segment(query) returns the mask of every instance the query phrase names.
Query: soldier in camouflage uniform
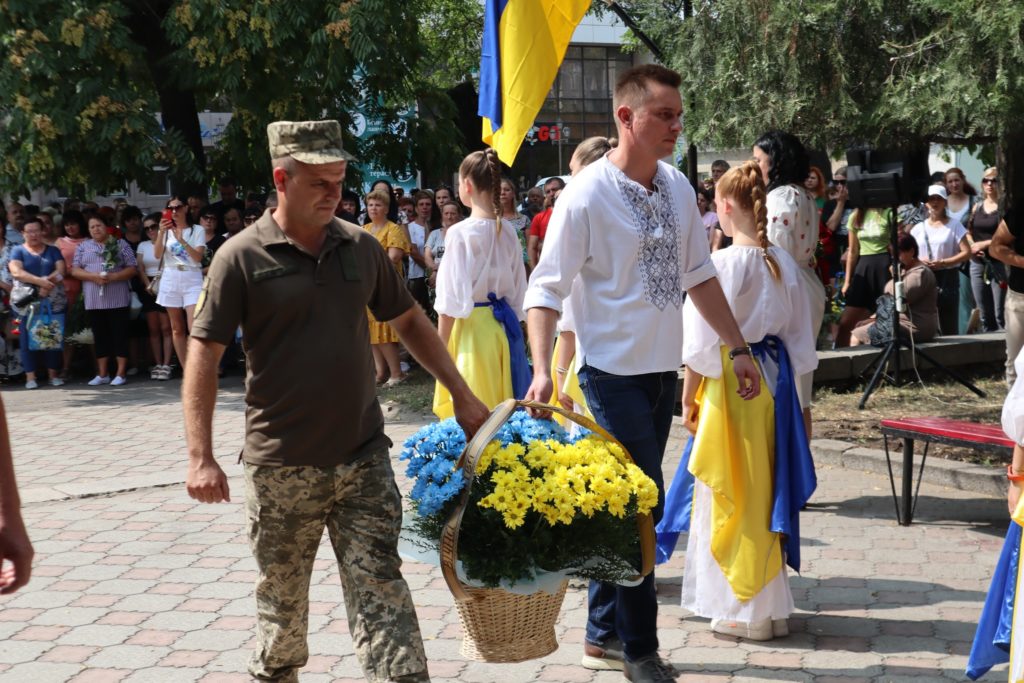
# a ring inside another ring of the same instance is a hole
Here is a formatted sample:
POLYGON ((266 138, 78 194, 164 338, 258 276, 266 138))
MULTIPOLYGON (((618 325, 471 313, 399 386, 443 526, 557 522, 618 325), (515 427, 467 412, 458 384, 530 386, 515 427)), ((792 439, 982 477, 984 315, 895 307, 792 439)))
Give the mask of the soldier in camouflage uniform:
POLYGON ((368 232, 333 217, 349 156, 343 150, 337 121, 271 123, 268 132, 278 204, 248 229, 226 241, 214 257, 196 311, 182 393, 189 450, 188 492, 194 499, 210 503, 229 500, 227 477, 214 459, 211 431, 219 359, 240 324, 247 361, 245 443, 243 449, 247 521, 251 548, 260 573, 256 588, 258 645, 248 666, 257 681, 295 681, 307 659, 308 591, 315 554, 326 526, 339 565, 350 633, 367 681, 412 683, 430 680, 411 593, 400 572, 397 542, 401 521, 401 501, 391 466, 381 410, 377 403, 366 308, 379 320, 389 321, 414 357, 456 395, 456 416, 469 435, 476 431, 489 413, 464 383, 428 319, 411 298, 380 244, 368 232))

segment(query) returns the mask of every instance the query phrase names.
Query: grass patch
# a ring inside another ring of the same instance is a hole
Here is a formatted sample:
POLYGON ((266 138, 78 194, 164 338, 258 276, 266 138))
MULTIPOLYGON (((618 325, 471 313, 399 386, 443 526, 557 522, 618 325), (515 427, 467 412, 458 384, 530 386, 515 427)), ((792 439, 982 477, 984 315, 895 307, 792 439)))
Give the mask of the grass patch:
POLYGON ((377 393, 378 398, 382 404, 391 402, 399 405, 399 414, 406 415, 411 413, 432 416, 432 406, 435 383, 434 378, 419 366, 415 366, 408 374, 408 379, 395 387, 387 389, 379 387, 377 393))
MULTIPOLYGON (((864 410, 858 410, 857 405, 868 380, 845 387, 816 387, 813 404, 814 438, 831 438, 854 443, 864 447, 882 449, 885 445, 878 425, 883 418, 932 416, 983 423, 999 423, 1004 400, 1008 390, 1004 380, 1004 365, 978 366, 970 370, 955 369, 988 395, 980 398, 958 383, 933 373, 923 375, 923 384, 911 373, 914 383, 896 387, 883 382, 871 396, 864 410)), ((992 455, 961 448, 931 443, 928 455, 982 464, 998 464, 992 455)))

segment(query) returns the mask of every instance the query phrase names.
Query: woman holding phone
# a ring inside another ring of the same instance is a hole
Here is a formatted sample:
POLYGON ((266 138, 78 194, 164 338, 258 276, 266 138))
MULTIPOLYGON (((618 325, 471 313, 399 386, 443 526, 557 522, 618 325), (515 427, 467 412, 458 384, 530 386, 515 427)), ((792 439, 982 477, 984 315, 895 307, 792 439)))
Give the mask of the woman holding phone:
POLYGON ((170 199, 162 216, 154 246, 154 259, 163 259, 163 268, 157 300, 158 304, 166 309, 171 325, 173 345, 181 368, 185 367, 188 331, 192 324, 194 311, 202 286, 202 262, 205 250, 206 238, 205 231, 201 226, 188 225, 186 205, 178 196, 170 199))

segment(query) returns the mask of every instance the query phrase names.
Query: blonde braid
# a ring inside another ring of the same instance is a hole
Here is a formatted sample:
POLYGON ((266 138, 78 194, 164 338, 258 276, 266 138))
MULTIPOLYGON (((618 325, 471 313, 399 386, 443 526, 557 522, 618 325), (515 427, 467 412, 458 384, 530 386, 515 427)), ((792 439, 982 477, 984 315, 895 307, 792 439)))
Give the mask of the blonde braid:
POLYGON ((764 260, 774 280, 779 280, 781 276, 780 268, 777 262, 767 249, 770 245, 767 233, 767 211, 766 190, 760 169, 755 162, 747 162, 745 166, 747 178, 750 183, 750 192, 758 239, 764 260))
POLYGON ((501 190, 501 181, 502 179, 501 170, 497 154, 492 148, 485 149, 485 155, 491 175, 491 182, 492 202, 495 215, 497 232, 500 234, 502 221, 501 190))

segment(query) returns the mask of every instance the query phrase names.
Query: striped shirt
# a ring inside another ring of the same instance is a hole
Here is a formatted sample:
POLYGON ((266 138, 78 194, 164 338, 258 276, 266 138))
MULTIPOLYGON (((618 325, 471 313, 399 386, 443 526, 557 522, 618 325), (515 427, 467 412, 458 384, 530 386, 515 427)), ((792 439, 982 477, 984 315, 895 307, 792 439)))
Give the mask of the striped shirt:
MULTIPOLYGON (((100 285, 85 279, 82 284, 85 297, 85 308, 89 310, 122 308, 130 306, 130 286, 128 280, 109 282, 102 287, 102 296, 100 285)), ((76 249, 73 261, 73 267, 83 269, 90 273, 100 273, 105 271, 103 253, 104 245, 90 239, 81 243, 76 249)), ((137 267, 137 262, 129 244, 123 240, 118 240, 120 251, 119 265, 106 272, 110 273, 118 272, 128 267, 137 267)))

